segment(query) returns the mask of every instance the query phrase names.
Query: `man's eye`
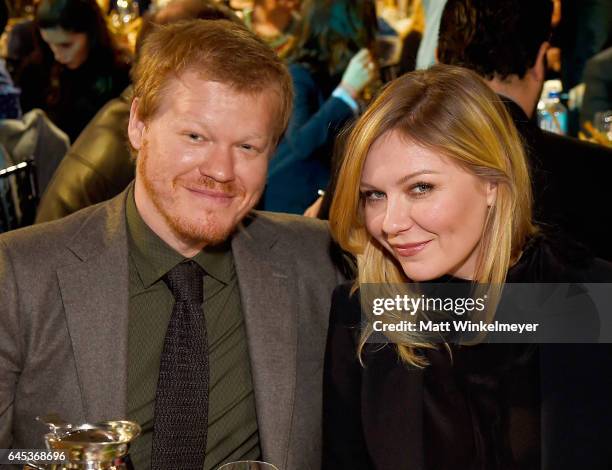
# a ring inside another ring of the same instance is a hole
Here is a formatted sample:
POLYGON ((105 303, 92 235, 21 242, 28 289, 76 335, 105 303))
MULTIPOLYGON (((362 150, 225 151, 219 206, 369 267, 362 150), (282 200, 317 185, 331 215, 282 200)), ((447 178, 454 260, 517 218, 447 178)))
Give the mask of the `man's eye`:
POLYGON ((196 133, 187 133, 188 139, 194 142, 199 142, 203 141, 203 137, 200 135, 196 133))
POLYGON ((249 151, 253 151, 256 150, 254 146, 249 144, 241 144, 240 147, 241 149, 249 151))
POLYGON ((420 196, 424 195, 428 193, 432 190, 434 186, 433 185, 429 183, 420 182, 415 184, 410 187, 410 191, 413 195, 420 196))
POLYGON ((382 200, 387 196, 384 192, 373 190, 368 190, 366 191, 362 191, 361 194, 362 199, 367 203, 371 203, 376 202, 382 200))

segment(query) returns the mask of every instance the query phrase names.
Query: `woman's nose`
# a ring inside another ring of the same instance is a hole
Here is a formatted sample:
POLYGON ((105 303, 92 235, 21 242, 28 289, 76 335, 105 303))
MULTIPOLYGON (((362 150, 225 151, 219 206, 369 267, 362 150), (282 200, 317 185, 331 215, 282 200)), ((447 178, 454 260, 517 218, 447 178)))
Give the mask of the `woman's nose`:
POLYGON ((409 229, 414 223, 411 212, 412 212, 412 207, 411 203, 400 197, 389 197, 387 202, 385 214, 383 221, 382 228, 383 232, 389 236, 392 236, 409 229))

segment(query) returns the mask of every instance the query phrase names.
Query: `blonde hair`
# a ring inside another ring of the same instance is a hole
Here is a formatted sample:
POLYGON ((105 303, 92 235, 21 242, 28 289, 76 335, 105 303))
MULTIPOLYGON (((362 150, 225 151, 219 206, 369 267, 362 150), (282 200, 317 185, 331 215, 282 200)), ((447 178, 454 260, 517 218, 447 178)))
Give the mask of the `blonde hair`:
POLYGON ((271 88, 278 93, 280 104, 275 132, 275 139, 279 140, 287 125, 291 114, 293 94, 292 81, 286 66, 266 44, 243 26, 227 20, 206 20, 196 19, 173 23, 162 26, 153 26, 153 31, 147 34, 139 50, 136 63, 132 70, 132 79, 134 86, 134 97, 139 99, 138 112, 139 118, 145 122, 151 118, 158 109, 163 92, 170 79, 179 76, 187 70, 196 70, 204 79, 223 83, 231 86, 241 93, 258 93, 271 88))
MULTIPOLYGON (((484 225, 480 251, 474 282, 503 286, 509 266, 519 258, 523 247, 535 230, 532 221, 532 199, 530 178, 521 140, 512 120, 500 98, 474 72, 454 66, 437 65, 427 70, 409 73, 391 82, 358 121, 348 137, 330 213, 330 226, 334 236, 342 248, 356 255, 358 272, 354 290, 362 283, 404 283, 409 281, 394 259, 367 232, 364 224, 362 203, 359 191, 362 170, 370 148, 379 137, 391 130, 399 131, 407 140, 451 158, 472 174, 497 184, 497 196, 484 225)), ((400 357, 407 363, 418 366, 427 364, 419 353, 420 348, 434 347, 425 339, 412 335, 407 342, 400 342, 397 346, 400 357)), ((371 332, 371 326, 363 330, 359 348, 359 354, 371 332)), ((500 292, 491 292, 489 298, 498 299, 500 292)))

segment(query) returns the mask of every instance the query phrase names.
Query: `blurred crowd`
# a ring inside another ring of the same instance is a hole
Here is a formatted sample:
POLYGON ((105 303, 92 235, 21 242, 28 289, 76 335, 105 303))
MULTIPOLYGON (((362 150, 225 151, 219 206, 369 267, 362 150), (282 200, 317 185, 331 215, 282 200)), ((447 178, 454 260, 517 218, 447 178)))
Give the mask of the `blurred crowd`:
MULTIPOLYGON (((612 101, 610 87, 612 4, 603 0, 554 0, 550 18, 538 19, 535 5, 521 12, 528 18, 516 20, 517 2, 507 2, 508 8, 490 12, 485 2, 464 2, 485 19, 490 15, 493 30, 522 22, 532 29, 515 33, 542 48, 537 51, 526 48, 519 58, 504 56, 502 38, 486 37, 486 30, 470 24, 472 33, 454 37, 452 32, 440 31, 446 0, 365 1, 283 0, 226 1, 198 0, 145 1, 127 0, 59 0, 22 1, 9 5, 6 0, 0 0, 3 57, 0 66, 0 112, 3 155, 0 168, 30 159, 36 176, 34 209, 24 210, 41 222, 55 219, 120 193, 133 177, 134 165, 125 142, 124 132, 131 94, 129 70, 137 54, 139 42, 154 25, 215 14, 245 25, 268 43, 289 66, 296 98, 290 123, 270 163, 266 190, 258 207, 264 210, 326 216, 325 199, 320 197, 328 187, 344 132, 387 82, 414 69, 425 69, 437 62, 466 66, 492 82, 499 94, 513 99, 513 77, 523 78, 541 55, 542 72, 533 86, 539 93, 545 80, 560 79, 562 88, 553 96, 560 97, 566 134, 609 145, 612 101), (28 152, 20 151, 26 133, 28 152)), ((530 103, 521 107, 529 120, 542 119, 530 103)), ((13 224, 22 225, 33 221, 13 216, 13 224)))

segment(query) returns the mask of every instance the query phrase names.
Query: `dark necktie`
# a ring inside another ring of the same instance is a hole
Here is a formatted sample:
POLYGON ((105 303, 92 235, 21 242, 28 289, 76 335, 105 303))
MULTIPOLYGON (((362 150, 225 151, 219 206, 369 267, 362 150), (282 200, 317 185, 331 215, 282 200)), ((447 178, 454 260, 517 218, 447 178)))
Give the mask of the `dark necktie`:
POLYGON ((154 411, 154 426, 152 450, 152 470, 202 470, 205 457, 208 420, 208 397, 209 377, 208 348, 205 322, 202 310, 203 296, 203 271, 195 261, 187 261, 179 264, 167 273, 164 280, 175 298, 175 302, 163 345, 154 411))

